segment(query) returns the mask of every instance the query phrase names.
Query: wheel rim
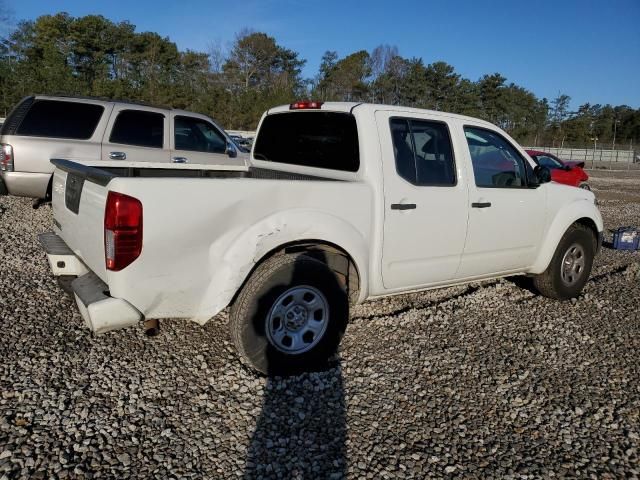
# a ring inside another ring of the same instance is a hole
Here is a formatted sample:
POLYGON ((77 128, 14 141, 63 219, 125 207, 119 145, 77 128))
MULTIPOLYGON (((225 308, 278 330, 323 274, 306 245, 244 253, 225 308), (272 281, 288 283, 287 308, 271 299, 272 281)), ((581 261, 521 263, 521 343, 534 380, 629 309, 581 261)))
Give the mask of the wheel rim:
POLYGON ((582 246, 576 243, 568 248, 563 257, 561 269, 561 278, 564 284, 568 286, 574 286, 582 277, 585 270, 585 252, 582 246))
POLYGON ((305 285, 289 288, 276 299, 267 316, 266 323, 266 332, 268 341, 279 351, 289 354, 301 354, 310 350, 318 344, 326 331, 329 320, 329 305, 324 294, 314 287, 305 285))

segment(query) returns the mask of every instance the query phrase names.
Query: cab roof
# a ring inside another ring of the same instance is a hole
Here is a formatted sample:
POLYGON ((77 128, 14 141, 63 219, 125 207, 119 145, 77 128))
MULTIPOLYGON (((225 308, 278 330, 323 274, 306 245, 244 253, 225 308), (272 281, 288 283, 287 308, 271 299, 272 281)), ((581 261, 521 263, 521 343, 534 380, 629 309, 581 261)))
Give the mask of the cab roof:
POLYGON ((473 117, 441 111, 424 109, 395 105, 353 102, 325 102, 321 104, 320 108, 292 109, 290 104, 282 105, 269 109, 266 113, 267 115, 276 113, 293 112, 324 111, 351 113, 369 110, 370 112, 381 111, 394 111, 409 114, 427 114, 483 124, 496 128, 495 125, 484 120, 473 117))

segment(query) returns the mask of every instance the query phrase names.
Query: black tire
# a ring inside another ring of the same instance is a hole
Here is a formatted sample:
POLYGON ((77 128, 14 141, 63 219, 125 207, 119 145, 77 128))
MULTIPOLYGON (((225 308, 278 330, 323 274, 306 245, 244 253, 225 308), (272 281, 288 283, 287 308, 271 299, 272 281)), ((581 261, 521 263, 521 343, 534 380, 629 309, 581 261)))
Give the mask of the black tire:
POLYGON ((589 228, 579 224, 573 224, 565 233, 561 240, 547 269, 541 274, 534 276, 534 285, 538 292, 547 297, 560 300, 567 300, 578 296, 588 280, 592 267, 596 247, 593 233, 589 228), (576 257, 576 253, 582 252, 582 268, 576 271, 579 266, 579 257, 572 260, 572 257, 576 257), (563 260, 566 258, 572 262, 567 264, 568 273, 563 274, 563 260), (575 268, 568 268, 573 264, 575 268))
POLYGON ((256 269, 241 290, 231 308, 229 323, 231 337, 244 364, 263 374, 272 375, 288 375, 324 367, 336 351, 346 327, 349 313, 348 296, 335 273, 323 262, 300 253, 278 255, 268 259, 256 269), (320 308, 312 313, 301 313, 303 326, 293 325, 294 333, 307 351, 298 353, 283 351, 290 347, 284 344, 288 333, 284 334, 279 347, 267 330, 276 331, 272 326, 281 322, 278 332, 290 332, 286 316, 295 303, 286 306, 288 292, 300 292, 307 289, 320 293, 320 306, 326 305, 327 309, 320 308), (323 334, 310 334, 309 345, 304 345, 307 325, 314 321, 311 317, 319 312, 324 326, 323 334), (275 308, 284 313, 279 321, 275 308))
POLYGON ((579 188, 585 189, 586 190, 591 191, 591 188, 589 184, 585 182, 583 182, 579 184, 579 188))

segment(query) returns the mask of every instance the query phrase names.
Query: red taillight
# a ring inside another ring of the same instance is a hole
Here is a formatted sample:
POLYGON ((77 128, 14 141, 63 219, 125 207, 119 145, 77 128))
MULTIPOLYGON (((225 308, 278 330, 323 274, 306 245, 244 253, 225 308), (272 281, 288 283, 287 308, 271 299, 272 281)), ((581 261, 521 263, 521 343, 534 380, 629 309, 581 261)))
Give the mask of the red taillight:
POLYGON ((315 109, 320 109, 324 102, 314 101, 300 101, 290 104, 290 110, 315 109))
POLYGON ((119 193, 109 191, 107 198, 104 222, 104 236, 106 268, 112 271, 120 271, 129 265, 138 258, 141 252, 143 235, 142 230, 142 204, 138 199, 119 193))
POLYGON ((14 171, 14 158, 12 146, 8 144, 0 144, 0 171, 10 171, 8 172, 14 171))

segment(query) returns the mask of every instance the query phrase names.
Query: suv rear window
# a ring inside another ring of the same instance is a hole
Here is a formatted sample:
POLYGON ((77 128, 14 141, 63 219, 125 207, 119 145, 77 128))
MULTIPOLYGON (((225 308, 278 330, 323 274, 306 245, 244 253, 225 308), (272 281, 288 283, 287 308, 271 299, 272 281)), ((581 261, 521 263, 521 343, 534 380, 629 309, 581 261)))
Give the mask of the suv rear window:
POLYGON ((84 103, 48 100, 36 100, 33 104, 15 132, 19 135, 86 140, 91 138, 102 115, 104 108, 99 105, 84 103))
POLYGON ((164 115, 157 113, 145 111, 127 110, 123 110, 118 115, 114 124, 110 137, 110 142, 115 143, 146 147, 162 148, 163 144, 164 124, 164 115))
POLYGON ((355 118, 350 114, 337 112, 308 111, 302 112, 273 114, 266 117, 261 125, 254 149, 255 159, 288 164, 352 172, 359 170, 359 152, 357 128, 355 118))

